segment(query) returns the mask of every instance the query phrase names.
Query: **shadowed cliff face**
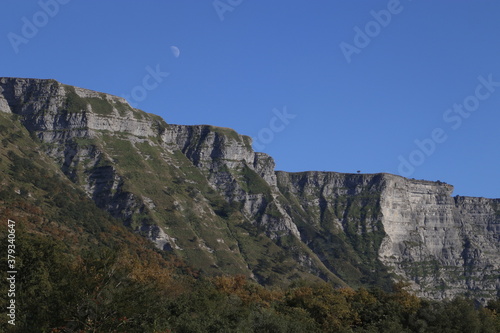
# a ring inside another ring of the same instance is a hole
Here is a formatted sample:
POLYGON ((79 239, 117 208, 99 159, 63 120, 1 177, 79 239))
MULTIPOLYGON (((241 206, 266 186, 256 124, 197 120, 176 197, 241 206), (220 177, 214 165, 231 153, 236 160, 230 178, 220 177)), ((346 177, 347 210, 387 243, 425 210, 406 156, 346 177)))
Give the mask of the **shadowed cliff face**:
POLYGON ((135 231, 154 241, 159 248, 173 252, 210 274, 241 273, 267 284, 283 283, 299 278, 313 279, 319 277, 340 285, 376 285, 387 287, 393 279, 404 279, 412 282, 413 289, 422 296, 439 299, 465 293, 482 301, 497 294, 500 289, 500 200, 451 196, 454 187, 444 183, 413 180, 389 174, 345 174, 330 172, 311 172, 291 173, 274 170, 275 164, 270 156, 252 151, 251 139, 230 129, 206 125, 188 126, 167 124, 159 117, 133 108, 122 98, 61 84, 53 80, 0 78, 0 116, 18 119, 40 142, 41 150, 54 161, 70 180, 83 188, 99 207, 108 211, 135 231))

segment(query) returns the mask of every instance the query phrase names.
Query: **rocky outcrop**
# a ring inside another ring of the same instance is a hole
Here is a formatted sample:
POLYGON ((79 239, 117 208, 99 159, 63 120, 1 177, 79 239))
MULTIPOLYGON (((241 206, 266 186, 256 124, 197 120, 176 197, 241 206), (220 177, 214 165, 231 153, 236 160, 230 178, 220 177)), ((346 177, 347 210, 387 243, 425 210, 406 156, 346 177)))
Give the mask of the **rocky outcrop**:
POLYGON ((266 154, 252 151, 251 139, 230 129, 206 125, 189 126, 168 124, 158 117, 133 108, 122 98, 62 84, 52 80, 0 78, 0 112, 8 114, 13 113, 26 128, 43 142, 43 149, 69 178, 84 189, 97 205, 153 241, 161 249, 178 253, 192 263, 212 272, 244 273, 262 282, 279 279, 276 274, 304 277, 315 275, 341 285, 345 282, 352 286, 372 285, 387 286, 394 279, 406 279, 420 296, 439 299, 465 294, 482 301, 499 293, 500 285, 500 199, 452 197, 453 187, 445 183, 415 180, 388 174, 346 174, 330 172, 309 172, 291 173, 275 170, 274 160, 266 154))
POLYGON ((413 180, 391 175, 385 175, 386 184, 381 200, 381 209, 386 236, 379 252, 382 262, 393 269, 395 273, 406 278, 414 283, 413 287, 421 295, 435 299, 450 298, 460 294, 474 294, 480 297, 495 295, 500 289, 500 216, 497 209, 500 200, 480 198, 458 197, 452 198, 453 187, 445 183, 413 180))
POLYGON ((80 183, 100 208, 106 209, 114 216, 130 223, 132 215, 143 210, 143 205, 133 193, 119 190, 123 184, 122 178, 113 166, 103 163, 107 158, 106 153, 94 145, 78 144, 98 138, 105 132, 120 133, 132 141, 136 141, 144 137, 158 135, 155 125, 161 122, 156 119, 147 119, 142 116, 140 111, 132 109, 123 98, 76 87, 64 85, 54 80, 7 78, 0 78, 0 100, 7 104, 6 108, 19 116, 21 121, 26 128, 37 135, 40 140, 46 144, 46 153, 59 163, 62 170, 72 181, 80 183), (83 167, 87 168, 86 179, 80 179, 77 170, 83 167))
POLYGON ((175 143, 186 157, 197 167, 202 170, 212 186, 223 194, 229 202, 241 203, 242 211, 248 220, 255 224, 264 226, 267 233, 273 239, 285 234, 291 234, 300 238, 298 229, 276 198, 279 194, 276 184, 276 177, 274 171, 275 162, 268 154, 254 152, 251 146, 251 139, 246 136, 240 135, 231 129, 205 125, 190 126, 180 125, 170 125, 161 138, 167 143, 175 143), (271 216, 265 213, 271 202, 278 213, 271 216))
POLYGON ((13 112, 11 110, 6 99, 1 94, 3 92, 3 88, 0 88, 0 108, 0 112, 9 113, 9 114, 13 112))
POLYGON ((390 278, 387 271, 378 258, 378 251, 384 235, 382 216, 380 212, 380 200, 384 186, 382 174, 365 175, 328 172, 310 172, 290 173, 277 171, 278 187, 288 201, 288 211, 292 212, 293 221, 298 225, 302 236, 302 241, 307 244, 322 261, 325 266, 352 286, 371 284, 385 285, 390 278))
POLYGON ((138 137, 154 136, 158 134, 155 124, 160 121, 151 119, 144 119, 141 112, 130 107, 125 99, 111 95, 61 84, 54 80, 23 79, 13 78, 0 78, 0 86, 2 93, 1 106, 2 101, 7 101, 8 107, 2 107, 22 116, 23 124, 31 131, 39 132, 41 139, 48 142, 69 137, 92 137, 96 135, 96 131, 105 131, 125 133, 138 137))
MULTIPOLYGON (((410 281, 415 292, 422 296, 435 299, 452 298, 458 295, 472 295, 481 302, 497 294, 500 289, 500 200, 496 199, 461 197, 451 197, 453 186, 440 182, 412 180, 390 174, 363 175, 317 172, 295 173, 277 172, 280 190, 293 202, 298 202, 302 210, 295 218, 294 222, 307 219, 298 230, 314 228, 315 233, 304 240, 323 260, 332 271, 336 271, 336 263, 331 259, 335 254, 328 255, 329 249, 314 240, 327 236, 331 237, 340 231, 348 238, 343 247, 351 247, 361 256, 365 255, 364 261, 368 264, 376 256, 377 261, 398 277, 410 281)), ((348 281, 357 272, 351 266, 351 273, 335 272, 348 281)), ((364 267, 376 274, 381 266, 371 264, 364 267)))

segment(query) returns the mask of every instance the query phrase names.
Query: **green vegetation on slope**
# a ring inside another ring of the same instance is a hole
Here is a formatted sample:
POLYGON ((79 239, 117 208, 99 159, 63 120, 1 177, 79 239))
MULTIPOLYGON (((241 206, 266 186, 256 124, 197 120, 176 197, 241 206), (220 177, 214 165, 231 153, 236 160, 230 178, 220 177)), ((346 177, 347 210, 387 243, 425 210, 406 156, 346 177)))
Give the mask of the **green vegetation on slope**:
POLYGON ((88 110, 87 109, 87 101, 79 96, 76 92, 74 87, 65 85, 66 93, 65 109, 70 113, 77 113, 88 110))
MULTIPOLYGON (((373 181, 372 185, 360 188, 335 188, 330 197, 325 197, 322 186, 314 187, 312 195, 303 189, 293 194, 290 189, 284 185, 279 183, 281 192, 290 204, 289 213, 296 223, 304 241, 322 260, 325 266, 352 287, 367 287, 376 285, 388 291, 391 285, 391 276, 385 267, 378 259, 378 251, 385 234, 381 220, 379 209, 380 191, 376 188, 377 181, 373 181), (314 202, 319 197, 319 204, 310 204, 310 200, 314 202), (349 195, 340 193, 345 193, 349 190, 353 191, 349 195)), ((297 173, 291 177, 306 177, 306 173, 297 173)), ((348 180, 355 184, 362 184, 361 179, 348 180)), ((300 178, 293 181, 298 184, 302 184, 300 178)), ((364 175, 352 175, 353 178, 360 178, 364 175)), ((328 176, 319 172, 318 177, 328 176)), ((323 182, 328 183, 328 178, 323 182)))
POLYGON ((226 276, 208 279, 197 279, 189 275, 172 273, 175 266, 166 266, 157 258, 104 250, 97 250, 83 253, 76 262, 61 254, 58 243, 41 236, 28 234, 19 236, 18 243, 23 250, 18 254, 26 259, 20 267, 25 273, 18 282, 20 289, 17 299, 20 305, 15 327, 10 327, 2 321, 2 327, 12 332, 208 332, 366 332, 461 332, 494 333, 500 330, 500 301, 493 301, 485 308, 476 308, 471 301, 460 299, 438 303, 421 300, 397 286, 393 292, 387 293, 377 289, 335 289, 325 283, 311 284, 302 282, 285 289, 267 289, 249 282, 242 276, 226 276))
MULTIPOLYGON (((9 115, 0 114, 0 235, 0 248, 7 249, 7 219, 16 220, 16 249, 18 276, 16 283, 16 327, 9 325, 6 316, 0 317, 0 330, 8 332, 307 332, 500 332, 500 301, 493 301, 485 308, 476 308, 470 301, 459 299, 439 303, 420 300, 397 285, 391 293, 375 289, 334 288, 331 284, 321 282, 313 283, 301 280, 312 276, 298 270, 292 259, 297 245, 292 237, 273 242, 255 225, 242 220, 238 204, 230 204, 208 186, 200 172, 180 155, 175 163, 186 163, 180 171, 173 167, 166 172, 157 155, 165 152, 147 142, 132 144, 115 137, 106 137, 101 141, 72 141, 77 145, 105 145, 112 158, 128 158, 131 163, 120 163, 121 171, 129 180, 129 190, 140 195, 148 195, 171 212, 166 215, 161 211, 147 212, 151 218, 171 217, 167 224, 180 231, 178 237, 194 237, 180 241, 181 246, 192 243, 192 254, 196 257, 200 234, 208 246, 218 243, 216 238, 225 233, 229 236, 223 239, 231 253, 239 253, 264 282, 277 285, 280 279, 291 274, 297 282, 287 287, 264 288, 240 275, 210 277, 186 266, 177 257, 155 250, 151 243, 123 226, 121 222, 97 207, 76 184, 71 183, 41 152, 40 143, 9 115), (189 204, 212 208, 217 214, 208 226, 195 210, 188 210, 189 204), (181 213, 170 200, 182 201, 186 205, 181 213), (166 184, 165 191, 157 191, 151 182, 166 184), (140 168, 145 172, 134 174, 134 168, 140 168), (183 181, 187 179, 199 179, 196 183, 183 181), (209 231, 214 225, 222 229, 209 231)), ((216 265, 231 264, 235 260, 228 251, 218 251, 216 265)), ((6 278, 0 284, 0 303, 5 310, 8 301, 6 278)), ((334 215, 324 210, 322 219, 325 229, 334 215)), ((354 207, 353 216, 371 215, 377 212, 357 212, 354 207)), ((203 257, 196 265, 206 268, 203 257)), ((7 261, 3 260, 1 265, 5 273, 7 261)), ((333 226, 330 234, 338 235, 333 226)), ((353 231, 360 227, 354 221, 353 231)))

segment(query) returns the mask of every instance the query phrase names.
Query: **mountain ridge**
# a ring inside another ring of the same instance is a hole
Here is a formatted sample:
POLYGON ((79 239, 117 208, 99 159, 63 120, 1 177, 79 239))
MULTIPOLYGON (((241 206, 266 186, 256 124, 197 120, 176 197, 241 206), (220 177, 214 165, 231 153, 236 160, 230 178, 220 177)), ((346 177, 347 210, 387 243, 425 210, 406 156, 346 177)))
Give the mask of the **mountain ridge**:
POLYGON ((500 199, 452 196, 453 186, 440 182, 413 180, 387 173, 361 174, 318 171, 287 172, 275 170, 275 163, 270 155, 253 151, 250 138, 231 129, 207 125, 169 125, 160 117, 132 108, 123 98, 62 84, 54 80, 0 78, 0 111, 17 119, 40 141, 45 154, 100 207, 123 221, 131 230, 147 237, 163 250, 171 251, 208 274, 241 273, 263 284, 277 284, 302 278, 311 279, 322 278, 340 286, 388 285, 397 278, 409 281, 417 295, 435 299, 443 299, 466 294, 482 302, 498 294, 500 287, 499 271, 500 199))

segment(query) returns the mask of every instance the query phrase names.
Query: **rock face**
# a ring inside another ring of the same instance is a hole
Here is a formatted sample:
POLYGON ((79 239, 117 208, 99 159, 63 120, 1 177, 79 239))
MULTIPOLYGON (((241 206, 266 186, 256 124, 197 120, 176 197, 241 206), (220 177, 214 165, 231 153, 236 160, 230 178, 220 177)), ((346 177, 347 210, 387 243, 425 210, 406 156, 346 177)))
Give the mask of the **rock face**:
POLYGON ((500 258, 499 254, 500 236, 500 217, 498 209, 499 200, 481 198, 459 197, 452 198, 453 187, 445 183, 409 180, 401 177, 387 175, 385 190, 381 202, 381 211, 384 218, 384 228, 387 235, 379 251, 379 256, 384 263, 393 268, 395 273, 414 282, 414 287, 421 295, 438 299, 469 293, 478 293, 481 298, 497 293, 500 288, 500 258))
POLYGON ((330 172, 311 172, 291 173, 274 170, 275 164, 271 156, 253 151, 250 138, 229 129, 206 125, 188 126, 167 124, 161 118, 130 107, 123 98, 61 84, 53 80, 0 78, 0 113, 16 118, 41 141, 40 147, 74 183, 82 187, 99 207, 108 211, 135 231, 149 238, 161 249, 174 252, 196 267, 211 274, 226 273, 246 274, 262 283, 276 283, 283 280, 319 277, 340 285, 378 285, 387 288, 394 279, 408 280, 420 296, 438 299, 464 294, 481 301, 498 295, 500 287, 500 199, 452 197, 453 186, 439 182, 420 181, 387 174, 346 174, 330 172))

